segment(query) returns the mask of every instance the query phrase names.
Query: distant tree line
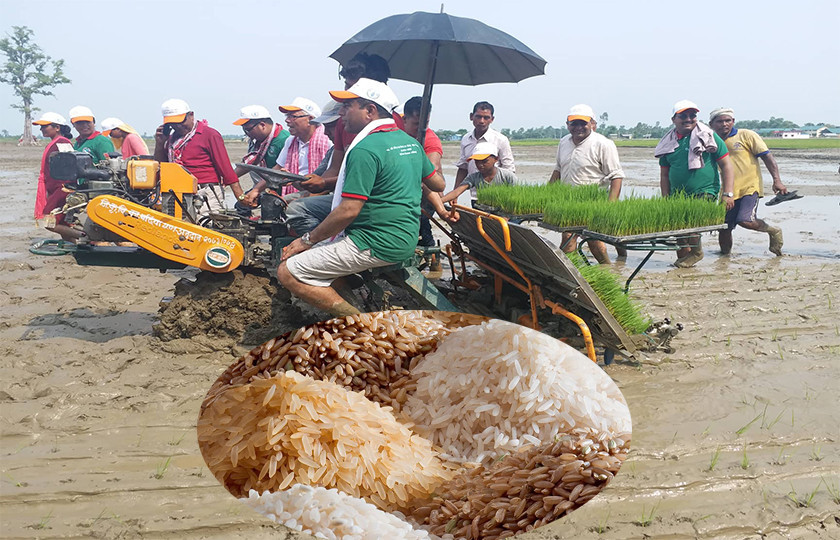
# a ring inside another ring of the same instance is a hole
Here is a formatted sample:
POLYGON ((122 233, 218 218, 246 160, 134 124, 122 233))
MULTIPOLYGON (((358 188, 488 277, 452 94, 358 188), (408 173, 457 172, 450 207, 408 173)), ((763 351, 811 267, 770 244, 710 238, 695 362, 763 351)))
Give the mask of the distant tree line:
MULTIPOLYGON (((608 123, 608 114, 604 113, 599 117, 598 122, 597 132, 607 137, 644 138, 660 139, 673 127, 670 123, 663 125, 658 121, 652 125, 640 122, 630 128, 624 125, 617 126, 608 123)), ((565 127, 542 126, 541 127, 510 129, 505 127, 500 132, 512 140, 541 139, 559 139, 569 133, 565 127)), ((740 120, 736 119, 738 127, 749 129, 777 128, 782 129, 795 129, 803 127, 791 121, 771 116, 769 120, 740 120)), ((460 138, 468 132, 465 128, 456 131, 448 130, 436 130, 436 134, 443 140, 450 140, 456 136, 460 138)), ((808 123, 804 125, 811 125, 836 127, 828 123, 808 123)))

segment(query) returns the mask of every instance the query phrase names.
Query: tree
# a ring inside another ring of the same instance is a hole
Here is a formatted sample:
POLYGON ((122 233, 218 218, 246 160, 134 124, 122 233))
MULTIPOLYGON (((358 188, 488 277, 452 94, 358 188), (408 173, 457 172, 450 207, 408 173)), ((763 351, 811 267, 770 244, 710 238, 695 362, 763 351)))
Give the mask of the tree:
POLYGON ((7 60, 0 70, 0 81, 12 85, 15 94, 21 99, 20 104, 12 104, 11 107, 24 113, 23 141, 32 140, 32 113, 40 109, 33 107, 34 97, 38 95, 49 96, 54 95, 51 89, 56 86, 72 82, 63 73, 64 61, 52 59, 43 53, 39 45, 32 41, 34 31, 24 26, 13 26, 13 33, 0 41, 0 49, 6 56, 7 60))
POLYGON ((600 121, 602 126, 606 127, 608 123, 609 119, 609 117, 608 112, 604 111, 600 116, 600 121))

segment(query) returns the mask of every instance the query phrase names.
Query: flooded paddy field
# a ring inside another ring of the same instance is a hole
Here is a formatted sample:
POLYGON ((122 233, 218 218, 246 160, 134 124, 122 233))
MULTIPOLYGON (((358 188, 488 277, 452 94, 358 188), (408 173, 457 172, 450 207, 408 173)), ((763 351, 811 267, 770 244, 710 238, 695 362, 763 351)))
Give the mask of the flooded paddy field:
MULTIPOLYGON (((625 538, 828 539, 840 537, 840 414, 836 405, 840 375, 840 243, 836 215, 840 198, 837 150, 775 151, 784 182, 806 198, 769 208, 761 205, 760 216, 784 228, 786 257, 777 258, 768 252, 764 235, 736 229, 733 256, 721 259, 713 252, 716 239, 706 236, 707 256, 695 269, 670 268, 673 253, 656 254, 631 288, 654 318, 670 317, 686 327, 673 341, 675 352, 642 354, 634 361, 621 361, 605 368, 625 395, 633 418, 633 447, 621 472, 602 494, 572 515, 524 538, 625 538)), ((306 538, 274 525, 235 501, 205 467, 197 446, 195 425, 201 400, 216 377, 249 347, 229 340, 200 337, 163 342, 151 335, 161 298, 171 295, 179 276, 151 270, 78 267, 70 257, 36 257, 26 251, 32 239, 50 236, 31 219, 41 148, 22 148, 0 144, 0 185, 8 197, 0 228, 4 239, 0 267, 0 516, 3 538, 306 538)), ((655 189, 659 171, 650 149, 620 148, 628 189, 655 189)), ((520 176, 528 182, 549 178, 555 147, 513 147, 520 176)), ((452 183, 457 146, 445 145, 445 174, 452 183)), ((631 252, 626 264, 615 269, 627 276, 644 254, 631 252)), ((230 155, 241 156, 245 146, 234 144, 230 155)))

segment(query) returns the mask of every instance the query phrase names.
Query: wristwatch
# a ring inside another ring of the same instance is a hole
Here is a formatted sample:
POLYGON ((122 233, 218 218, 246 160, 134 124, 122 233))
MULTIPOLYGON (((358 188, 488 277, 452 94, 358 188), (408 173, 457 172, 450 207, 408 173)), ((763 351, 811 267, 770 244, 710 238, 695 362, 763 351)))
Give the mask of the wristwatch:
POLYGON ((312 247, 313 243, 310 239, 310 233, 308 232, 306 233, 300 237, 301 241, 306 245, 312 247))
POLYGON ((732 192, 724 192, 723 191, 722 196, 730 198, 734 198, 734 193, 732 192))

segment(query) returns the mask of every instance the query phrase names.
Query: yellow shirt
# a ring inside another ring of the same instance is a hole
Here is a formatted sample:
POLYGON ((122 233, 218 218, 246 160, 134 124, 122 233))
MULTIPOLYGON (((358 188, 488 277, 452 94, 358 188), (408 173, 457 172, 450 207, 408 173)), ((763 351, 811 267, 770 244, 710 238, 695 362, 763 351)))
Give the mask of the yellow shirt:
POLYGON ((756 133, 750 130, 733 128, 732 133, 724 140, 729 151, 730 159, 734 169, 734 198, 737 199, 757 192, 759 197, 763 197, 763 184, 759 160, 759 156, 769 153, 769 149, 761 137, 756 133))

